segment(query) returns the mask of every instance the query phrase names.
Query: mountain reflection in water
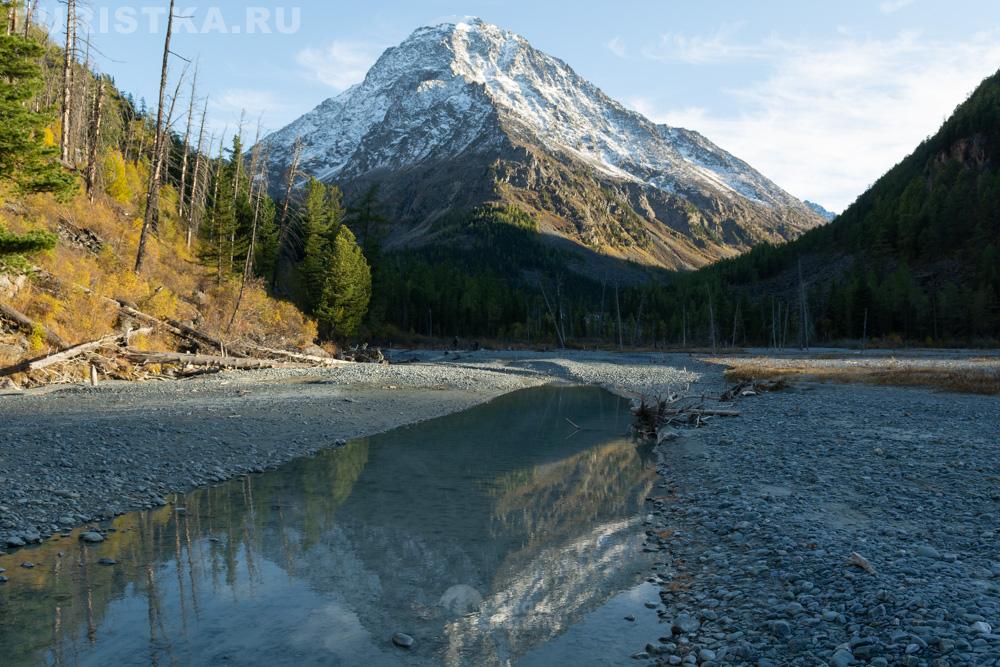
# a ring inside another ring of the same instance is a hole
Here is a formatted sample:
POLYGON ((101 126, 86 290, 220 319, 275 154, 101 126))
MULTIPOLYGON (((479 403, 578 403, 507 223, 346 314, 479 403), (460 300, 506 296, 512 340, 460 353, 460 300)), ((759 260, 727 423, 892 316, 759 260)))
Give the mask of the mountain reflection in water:
POLYGON ((557 636, 610 597, 635 585, 645 562, 638 513, 654 479, 654 470, 634 443, 623 438, 629 419, 627 402, 595 388, 545 387, 518 392, 469 411, 362 440, 267 472, 178 497, 174 506, 118 517, 105 543, 85 548, 75 535, 0 559, 11 581, 0 588, 0 644, 8 665, 281 664, 511 664, 531 649, 557 636), (395 631, 414 635, 416 646, 406 654, 388 641, 395 631), (101 557, 119 561, 112 568, 96 564, 101 557), (25 559, 37 563, 33 571, 16 567, 25 559))

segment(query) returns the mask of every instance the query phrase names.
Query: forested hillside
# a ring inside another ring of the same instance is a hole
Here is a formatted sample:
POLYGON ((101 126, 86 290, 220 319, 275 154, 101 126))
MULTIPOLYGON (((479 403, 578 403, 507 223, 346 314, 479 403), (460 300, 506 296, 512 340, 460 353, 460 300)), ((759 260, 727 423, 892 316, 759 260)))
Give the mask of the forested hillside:
POLYGON ((835 221, 781 247, 761 246, 738 258, 719 263, 684 280, 687 289, 701 290, 710 285, 718 294, 724 313, 741 309, 738 325, 744 328, 744 339, 764 343, 775 338, 820 342, 842 339, 881 338, 931 344, 996 341, 1000 334, 1000 72, 984 81, 931 138, 923 142, 913 153, 882 177, 835 221))
MULTIPOLYGON (((161 69, 151 63, 151 78, 159 74, 160 98, 152 105, 121 92, 95 65, 73 31, 51 38, 32 26, 22 2, 0 2, 6 23, 0 36, 0 216, 0 365, 105 336, 136 324, 123 315, 123 305, 160 319, 195 327, 220 343, 317 350, 316 340, 462 338, 542 344, 640 346, 800 345, 856 340, 934 344, 986 343, 1000 339, 1000 78, 988 78, 934 136, 882 178, 835 221, 783 246, 765 245, 692 274, 673 274, 578 246, 547 232, 538 214, 512 203, 453 210, 412 230, 398 218, 377 182, 346 203, 339 187, 303 177, 301 143, 282 174, 268 174, 267 142, 245 124, 215 136, 206 120, 207 100, 197 85, 198 64, 171 55, 168 35, 161 69)), ((175 349, 179 342, 158 329, 129 340, 132 348, 175 349)), ((67 3, 67 23, 72 26, 76 2, 67 3)))
MULTIPOLYGON (((315 313, 327 339, 350 337, 367 308, 367 288, 345 295, 340 283, 366 277, 367 266, 345 227, 312 221, 295 200, 279 209, 265 191, 266 175, 259 151, 244 156, 244 125, 223 136, 212 135, 205 117, 209 102, 197 85, 197 65, 170 55, 168 35, 158 102, 152 108, 117 89, 112 78, 97 72, 89 45, 75 34, 76 4, 68 2, 64 49, 31 23, 31 3, 0 2, 0 15, 6 18, 0 36, 0 308, 0 365, 141 326, 122 307, 194 328, 227 346, 246 343, 316 352, 317 323, 297 306, 268 296, 280 257, 296 276, 314 252, 323 268, 310 275, 310 288, 319 295, 305 306, 315 313)), ((175 349, 179 342, 160 327, 128 339, 131 349, 175 349)))

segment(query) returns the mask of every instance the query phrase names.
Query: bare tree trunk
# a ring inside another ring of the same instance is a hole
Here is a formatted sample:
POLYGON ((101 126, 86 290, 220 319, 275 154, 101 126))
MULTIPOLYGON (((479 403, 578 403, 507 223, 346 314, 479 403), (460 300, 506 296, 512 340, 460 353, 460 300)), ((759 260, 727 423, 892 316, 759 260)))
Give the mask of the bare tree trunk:
POLYGON ((732 347, 736 349, 736 342, 737 338, 738 326, 740 311, 740 305, 738 301, 734 314, 733 326, 732 343, 732 347))
MULTIPOLYGON (((212 202, 214 217, 214 211, 217 207, 220 180, 225 140, 225 130, 220 140, 219 152, 214 171, 214 186, 212 202)), ((217 254, 217 285, 221 286, 223 281, 223 247, 222 231, 216 223, 215 227, 217 248, 216 256, 217 254)))
POLYGON ((175 0, 170 0, 168 20, 162 62, 157 115, 157 121, 153 153, 155 166, 151 170, 147 191, 144 216, 137 252, 136 260, 134 269, 137 274, 141 271, 145 258, 148 236, 158 202, 160 175, 159 171, 161 163, 159 157, 162 146, 164 132, 163 119, 165 96, 167 81, 173 22, 173 16, 175 0))
POLYGON ((289 216, 292 193, 297 179, 299 165, 304 147, 300 137, 296 137, 293 148, 291 160, 286 181, 285 194, 278 226, 277 257, 271 286, 273 292, 277 287, 280 263, 285 253, 289 228, 289 216))
POLYGON ((864 314, 863 328, 862 341, 862 351, 865 351, 867 346, 867 332, 868 314, 868 310, 866 307, 864 314))
MULTIPOLYGON (((73 98, 70 128, 71 134, 70 144, 72 148, 71 153, 72 163, 77 164, 83 159, 89 150, 90 128, 91 122, 87 115, 91 112, 90 95, 91 68, 90 57, 91 41, 89 33, 84 41, 84 54, 82 68, 74 61, 73 88, 72 94, 73 98)), ((79 24, 74 27, 74 45, 79 43, 77 32, 79 24)))
POLYGON ((545 287, 543 277, 539 281, 544 301, 548 310, 554 321, 558 341, 561 348, 565 348, 565 339, 559 316, 549 299, 545 287))
POLYGON ((809 350, 809 330, 805 284, 803 279, 801 259, 798 260, 798 274, 800 290, 800 343, 803 349, 809 350))
MULTIPOLYGON (((203 143, 207 112, 207 100, 201 120, 197 145, 190 202, 187 211, 188 228, 186 238, 186 245, 189 250, 191 248, 193 237, 197 232, 196 215, 196 207, 198 206, 199 190, 199 180, 201 176, 201 170, 204 150, 203 143)), ((211 146, 208 151, 211 152, 211 146)), ((214 136, 212 141, 214 144, 214 136)))
POLYGON ((61 159, 64 164, 69 164, 71 155, 70 146, 71 137, 70 132, 72 103, 73 63, 75 44, 76 0, 67 0, 67 21, 65 34, 66 38, 63 68, 63 82, 61 120, 61 136, 60 141, 61 159))
POLYGON ((250 242, 244 266, 244 270, 239 291, 234 310, 225 332, 228 335, 238 314, 247 283, 252 273, 259 217, 261 198, 259 193, 255 203, 251 232, 250 242))
MULTIPOLYGON (((191 137, 194 109, 195 105, 198 74, 198 66, 196 65, 195 71, 192 83, 188 110, 186 127, 183 142, 183 153, 181 173, 178 195, 178 216, 183 219, 184 215, 187 184, 187 175, 190 149, 189 144, 191 137)), ((187 240, 190 246, 190 233, 187 240)))
POLYGON ((639 343, 639 337, 641 333, 641 320, 646 296, 645 292, 642 292, 638 309, 638 311, 634 327, 632 344, 636 347, 639 343))
POLYGON ((99 149, 104 91, 104 81, 98 77, 91 127, 86 181, 89 199, 93 203, 95 194, 96 185, 97 163, 99 149))
POLYGON ((29 0, 26 4, 24 27, 23 34, 25 39, 29 39, 30 35, 31 22, 38 0, 29 0))
POLYGON ((683 306, 682 315, 682 348, 687 348, 687 318, 686 301, 683 306))
POLYGON ((616 279, 615 288, 615 300, 616 312, 618 345, 620 350, 623 349, 623 331, 619 293, 619 284, 616 279))
POLYGON ((256 129, 254 144, 251 150, 251 159, 248 172, 250 179, 250 189, 248 195, 248 200, 254 200, 256 187, 259 185, 261 175, 258 171, 261 154, 260 138, 262 130, 262 117, 259 117, 256 129))
POLYGON ((17 27, 17 23, 19 3, 17 0, 14 0, 9 4, 6 30, 6 34, 9 36, 16 34, 18 30, 17 27))
POLYGON ((711 346, 714 354, 717 348, 716 331, 712 294, 710 289, 706 287, 708 294, 708 300, 710 324, 710 336, 711 346))

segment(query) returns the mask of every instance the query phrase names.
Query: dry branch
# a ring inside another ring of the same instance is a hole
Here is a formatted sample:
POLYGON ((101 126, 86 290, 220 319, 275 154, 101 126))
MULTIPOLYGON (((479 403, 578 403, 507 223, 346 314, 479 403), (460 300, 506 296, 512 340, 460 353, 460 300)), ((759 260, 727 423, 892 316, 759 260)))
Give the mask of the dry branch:
POLYGON ((141 333, 145 331, 131 331, 124 334, 115 334, 67 348, 53 354, 22 362, 0 370, 0 377, 40 370, 72 360, 82 355, 104 348, 126 345, 131 337, 137 333, 141 333))
POLYGON ((36 327, 40 328, 47 342, 51 345, 57 348, 64 348, 67 346, 60 337, 39 323, 35 322, 15 309, 0 303, 0 315, 12 321, 29 334, 33 332, 36 327))
POLYGON ((129 349, 124 352, 125 358, 136 363, 151 364, 177 364, 185 366, 207 366, 238 369, 298 368, 311 368, 312 364, 279 361, 267 359, 240 358, 167 352, 148 352, 129 349))

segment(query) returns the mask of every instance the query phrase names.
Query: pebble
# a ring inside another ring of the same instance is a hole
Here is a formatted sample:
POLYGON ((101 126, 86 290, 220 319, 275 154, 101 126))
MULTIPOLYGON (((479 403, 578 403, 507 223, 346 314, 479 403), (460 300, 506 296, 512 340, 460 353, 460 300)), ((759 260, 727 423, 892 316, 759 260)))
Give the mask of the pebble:
POLYGON ((94 531, 89 531, 81 534, 79 538, 82 541, 86 543, 100 543, 104 541, 105 537, 99 533, 94 531))
POLYGON ((672 630, 675 634, 696 633, 702 624, 695 618, 688 614, 682 613, 675 617, 672 623, 672 630))
POLYGON ((109 566, 113 566, 117 564, 117 561, 111 558, 103 557, 97 561, 99 565, 109 566))
POLYGON ((921 545, 916 548, 915 553, 922 558, 935 559, 940 559, 941 555, 937 549, 929 545, 921 545))
POLYGON ((971 628, 973 632, 979 634, 983 635, 987 635, 992 634, 992 627, 990 624, 983 621, 977 621, 972 624, 971 628))
POLYGON ((838 649, 832 656, 830 662, 831 667, 847 667, 854 662, 854 656, 851 651, 844 649, 838 649))
POLYGON ((413 637, 404 633, 395 633, 392 637, 392 643, 397 646, 402 648, 409 649, 413 647, 415 641, 413 637))

